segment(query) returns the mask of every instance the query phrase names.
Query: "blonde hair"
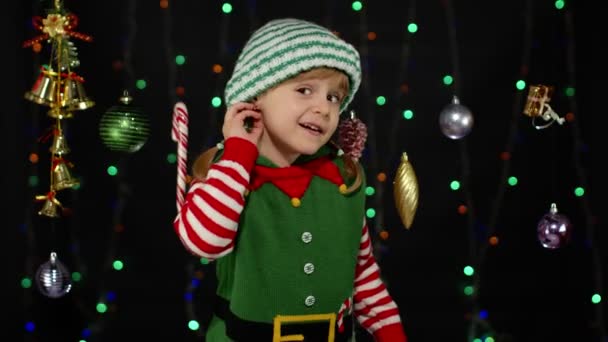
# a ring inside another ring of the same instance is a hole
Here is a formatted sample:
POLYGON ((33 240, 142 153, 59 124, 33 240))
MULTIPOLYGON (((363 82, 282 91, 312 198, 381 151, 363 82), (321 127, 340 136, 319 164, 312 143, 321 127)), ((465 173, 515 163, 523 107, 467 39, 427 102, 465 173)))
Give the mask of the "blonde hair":
MULTIPOLYGON (((361 166, 358 161, 351 158, 347 154, 343 153, 340 157, 344 165, 345 178, 350 179, 354 179, 353 183, 342 193, 349 194, 356 191, 362 185, 363 177, 362 178, 363 171, 361 166)), ((334 146, 335 153, 336 157, 340 148, 337 144, 330 140, 330 145, 334 146)))
POLYGON ((352 184, 345 190, 344 194, 349 194, 359 189, 362 184, 362 173, 361 165, 356 161, 352 159, 345 154, 341 156, 344 163, 344 167, 347 177, 351 178, 355 178, 352 184))
POLYGON ((192 170, 193 178, 197 178, 203 180, 205 179, 208 171, 214 161, 216 155, 219 150, 215 145, 214 147, 208 149, 199 154, 192 166, 192 170))

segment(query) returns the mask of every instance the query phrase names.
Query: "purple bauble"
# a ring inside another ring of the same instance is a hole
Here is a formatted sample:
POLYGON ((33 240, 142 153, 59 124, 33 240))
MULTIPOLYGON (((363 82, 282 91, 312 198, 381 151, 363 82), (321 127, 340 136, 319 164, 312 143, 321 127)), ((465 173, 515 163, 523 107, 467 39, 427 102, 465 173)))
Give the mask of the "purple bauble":
POLYGON ((555 204, 551 204, 550 212, 544 215, 539 222, 537 226, 537 236, 542 246, 548 249, 556 249, 564 246, 570 241, 572 230, 572 225, 568 218, 561 214, 557 213, 557 209, 555 204))

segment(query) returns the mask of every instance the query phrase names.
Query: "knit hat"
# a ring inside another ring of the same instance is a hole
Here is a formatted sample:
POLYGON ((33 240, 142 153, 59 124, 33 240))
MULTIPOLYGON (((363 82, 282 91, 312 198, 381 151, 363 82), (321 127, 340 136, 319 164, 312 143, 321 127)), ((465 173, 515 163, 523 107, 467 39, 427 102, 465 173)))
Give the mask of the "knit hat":
POLYGON ((235 65, 233 73, 225 88, 225 102, 228 107, 237 102, 248 101, 261 94, 265 91, 305 71, 319 67, 326 67, 338 69, 345 73, 349 80, 349 91, 340 108, 341 113, 352 100, 361 83, 361 69, 359 53, 352 45, 346 42, 327 29, 314 23, 298 19, 288 18, 272 20, 267 23, 254 32, 245 45, 235 65))

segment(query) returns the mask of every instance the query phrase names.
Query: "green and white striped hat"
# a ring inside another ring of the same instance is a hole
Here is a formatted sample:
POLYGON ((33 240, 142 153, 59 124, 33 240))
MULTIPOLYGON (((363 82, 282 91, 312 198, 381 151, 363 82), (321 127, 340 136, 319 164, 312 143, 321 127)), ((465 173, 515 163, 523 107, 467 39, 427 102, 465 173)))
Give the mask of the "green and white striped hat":
POLYGON ((349 78, 349 91, 342 104, 340 110, 344 110, 352 100, 361 83, 361 67, 359 53, 352 45, 346 42, 327 29, 314 23, 298 19, 286 18, 270 21, 254 32, 245 45, 235 65, 233 73, 225 88, 225 102, 228 107, 237 102, 248 101, 261 94, 265 91, 305 71, 319 67, 328 67, 342 70, 349 78))

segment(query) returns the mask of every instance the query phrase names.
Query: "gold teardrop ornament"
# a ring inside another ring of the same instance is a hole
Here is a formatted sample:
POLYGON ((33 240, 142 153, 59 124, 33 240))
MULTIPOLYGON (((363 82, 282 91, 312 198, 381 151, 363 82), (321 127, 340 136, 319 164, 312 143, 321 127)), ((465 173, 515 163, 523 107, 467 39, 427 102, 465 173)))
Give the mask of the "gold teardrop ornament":
POLYGON ((410 228, 413 222, 418 205, 419 193, 419 186, 415 172, 408 158, 407 153, 403 152, 400 164, 397 170, 393 184, 394 189, 393 189, 396 208, 403 223, 406 229, 410 228))

